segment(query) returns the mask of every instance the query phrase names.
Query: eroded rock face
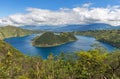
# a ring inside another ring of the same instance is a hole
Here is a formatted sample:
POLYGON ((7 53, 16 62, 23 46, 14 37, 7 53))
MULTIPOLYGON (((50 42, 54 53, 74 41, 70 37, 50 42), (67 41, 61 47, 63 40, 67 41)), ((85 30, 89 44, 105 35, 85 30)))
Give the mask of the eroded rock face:
POLYGON ((65 33, 55 34, 52 32, 47 32, 43 33, 41 36, 37 36, 36 38, 34 38, 32 42, 33 46, 40 47, 48 47, 60 45, 66 43, 77 40, 77 38, 73 35, 75 34, 69 33, 65 33))

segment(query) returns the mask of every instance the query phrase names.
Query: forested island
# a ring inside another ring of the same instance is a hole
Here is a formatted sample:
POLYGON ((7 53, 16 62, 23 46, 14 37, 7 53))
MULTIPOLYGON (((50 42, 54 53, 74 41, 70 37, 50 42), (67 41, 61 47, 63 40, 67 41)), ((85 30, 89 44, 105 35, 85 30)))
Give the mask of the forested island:
POLYGON ((32 42, 33 46, 40 47, 49 47, 56 46, 70 42, 74 41, 78 40, 77 39, 74 35, 73 33, 65 33, 55 34, 52 32, 46 32, 44 33, 40 36, 38 36, 32 40, 32 42))
POLYGON ((120 48, 120 30, 97 30, 95 31, 80 31, 82 32, 78 31, 80 32, 75 32, 75 34, 86 36, 90 36, 94 37, 99 41, 108 43, 118 48, 120 48))

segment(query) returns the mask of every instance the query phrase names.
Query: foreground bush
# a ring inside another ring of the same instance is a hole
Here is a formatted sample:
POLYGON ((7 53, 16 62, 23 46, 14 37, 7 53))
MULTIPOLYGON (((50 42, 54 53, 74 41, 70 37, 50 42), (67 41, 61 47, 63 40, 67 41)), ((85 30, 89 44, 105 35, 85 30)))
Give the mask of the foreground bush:
POLYGON ((109 53, 105 52, 104 53, 98 50, 91 50, 89 51, 81 51, 76 53, 70 54, 66 54, 62 53, 58 56, 53 56, 53 54, 50 54, 48 57, 48 59, 44 60, 42 58, 38 57, 30 57, 22 55, 15 56, 9 51, 5 56, 0 59, 0 79, 119 79, 120 77, 120 51, 114 51, 113 53, 109 53))

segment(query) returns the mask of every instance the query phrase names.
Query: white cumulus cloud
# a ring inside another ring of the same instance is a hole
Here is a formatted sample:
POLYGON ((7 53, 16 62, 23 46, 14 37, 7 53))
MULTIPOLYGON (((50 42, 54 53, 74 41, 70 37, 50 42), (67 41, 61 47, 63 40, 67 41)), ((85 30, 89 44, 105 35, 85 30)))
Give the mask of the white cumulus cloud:
POLYGON ((102 7, 90 7, 91 3, 87 3, 89 4, 84 4, 84 5, 80 7, 76 7, 71 9, 67 8, 60 8, 60 9, 55 11, 51 10, 35 8, 27 8, 26 11, 28 12, 24 13, 20 13, 11 15, 7 17, 1 18, 0 19, 0 24, 1 26, 10 25, 18 26, 29 25, 41 26, 42 25, 65 25, 70 24, 68 25, 73 24, 81 24, 98 23, 104 23, 109 24, 115 26, 119 26, 120 24, 120 6, 109 6, 104 8, 102 7))

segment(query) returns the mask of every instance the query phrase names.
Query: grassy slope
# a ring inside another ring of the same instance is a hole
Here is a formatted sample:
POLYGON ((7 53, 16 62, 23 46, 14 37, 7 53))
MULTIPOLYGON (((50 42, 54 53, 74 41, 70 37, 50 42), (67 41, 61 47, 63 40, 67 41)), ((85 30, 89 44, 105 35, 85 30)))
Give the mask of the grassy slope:
POLYGON ((29 30, 22 29, 18 27, 11 26, 7 26, 5 27, 0 27, 0 39, 2 39, 12 37, 23 36, 28 35, 34 33, 33 31, 29 30))
POLYGON ((7 56, 8 54, 13 53, 11 54, 15 56, 13 57, 22 56, 23 56, 22 53, 21 53, 10 45, 5 42, 1 40, 0 41, 0 59, 3 57, 7 56))
POLYGON ((76 34, 78 34, 88 36, 92 36, 96 38, 97 40, 108 43, 119 48, 120 48, 120 30, 103 30, 99 31, 90 31, 80 32, 76 32, 76 34))

